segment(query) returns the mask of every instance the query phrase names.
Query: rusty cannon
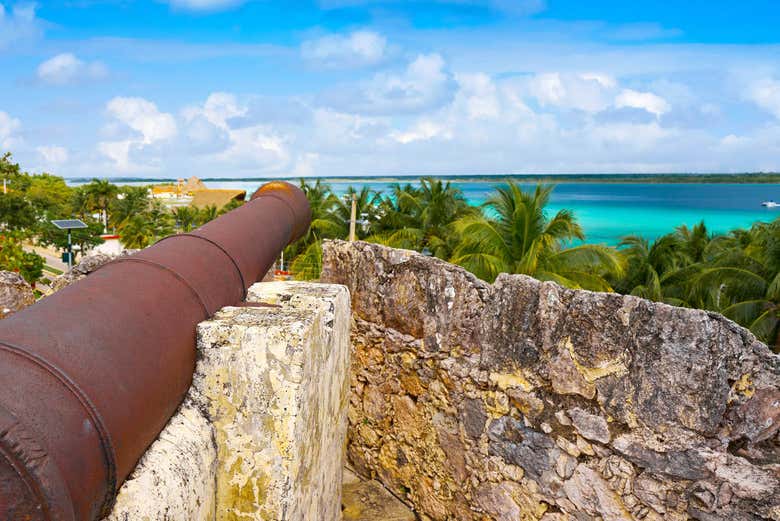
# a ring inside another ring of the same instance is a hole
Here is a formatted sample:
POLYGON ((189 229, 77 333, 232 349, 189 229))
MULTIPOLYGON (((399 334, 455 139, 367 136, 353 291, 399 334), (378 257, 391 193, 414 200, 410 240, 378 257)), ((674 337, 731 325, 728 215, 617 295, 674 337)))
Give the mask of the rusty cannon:
POLYGON ((85 278, 0 322, 0 521, 94 521, 109 514, 119 487, 180 405, 191 383, 196 357, 196 325, 226 305, 235 305, 244 300, 248 286, 262 278, 285 246, 307 232, 311 216, 308 202, 302 191, 289 183, 273 182, 262 186, 247 203, 192 232, 170 236, 141 252, 112 261, 85 278))

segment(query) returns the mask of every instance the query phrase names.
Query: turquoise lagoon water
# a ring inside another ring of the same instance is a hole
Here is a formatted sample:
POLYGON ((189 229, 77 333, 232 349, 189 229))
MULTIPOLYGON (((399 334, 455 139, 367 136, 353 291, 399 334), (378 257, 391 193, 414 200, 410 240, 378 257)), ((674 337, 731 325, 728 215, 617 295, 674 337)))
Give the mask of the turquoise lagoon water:
MULTIPOLYGON (((711 231, 721 233, 740 227, 747 228, 757 221, 770 221, 780 216, 780 208, 771 209, 763 208, 760 203, 769 199, 780 201, 780 184, 643 184, 621 183, 562 183, 556 185, 548 210, 552 213, 564 208, 572 210, 586 232, 586 242, 615 244, 624 236, 634 234, 652 239, 669 232, 683 224, 692 226, 703 220, 711 231)), ((467 182, 453 181, 454 185, 460 188, 470 203, 476 205, 483 203, 498 183, 489 181, 467 182)), ((350 185, 358 189, 366 185, 375 190, 388 192, 391 182, 356 179, 350 182, 330 182, 332 189, 339 195, 344 194, 350 185)), ((251 194, 263 181, 210 181, 206 184, 212 188, 229 188, 244 189, 251 194)), ((532 190, 534 184, 522 184, 532 190)), ((408 182, 406 177, 399 182, 408 182)))
MULTIPOLYGON (((721 233, 740 227, 747 228, 757 221, 770 221, 780 216, 780 208, 770 209, 762 207, 760 203, 768 199, 780 200, 780 184, 641 184, 619 183, 562 183, 555 186, 548 211, 552 213, 564 208, 572 210, 586 232, 586 242, 615 244, 624 236, 634 234, 652 239, 669 232, 683 224, 692 226, 703 220, 711 231, 721 233)), ((452 182, 462 190, 470 204, 479 205, 485 201, 497 183, 485 182, 452 182)), ((375 190, 389 191, 391 183, 361 180, 348 183, 330 183, 333 190, 340 195, 351 185, 359 189, 366 184, 375 190)), ((243 182, 227 182, 219 187, 247 189, 249 194, 260 184, 243 182)), ((532 190, 535 184, 522 184, 532 190)))

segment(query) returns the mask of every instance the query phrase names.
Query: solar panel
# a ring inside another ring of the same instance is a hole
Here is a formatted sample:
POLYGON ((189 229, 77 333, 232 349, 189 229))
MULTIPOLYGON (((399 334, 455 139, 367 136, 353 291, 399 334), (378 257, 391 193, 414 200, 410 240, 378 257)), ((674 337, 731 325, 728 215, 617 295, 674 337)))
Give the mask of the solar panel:
POLYGON ((64 220, 52 220, 51 223, 55 226, 60 229, 81 229, 89 227, 85 223, 80 220, 76 219, 68 219, 64 220))

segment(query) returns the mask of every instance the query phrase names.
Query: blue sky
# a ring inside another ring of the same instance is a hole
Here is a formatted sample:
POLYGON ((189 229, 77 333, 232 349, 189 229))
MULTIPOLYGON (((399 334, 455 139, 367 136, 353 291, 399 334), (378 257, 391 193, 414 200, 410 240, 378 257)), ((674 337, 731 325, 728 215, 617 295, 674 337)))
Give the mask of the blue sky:
POLYGON ((290 2, 223 0, 69 0, 29 3, 0 0, 0 149, 12 151, 26 169, 68 176, 240 177, 259 176, 508 173, 539 172, 727 172, 780 170, 780 7, 774 1, 588 2, 569 0, 437 0, 432 2, 349 0, 290 2))

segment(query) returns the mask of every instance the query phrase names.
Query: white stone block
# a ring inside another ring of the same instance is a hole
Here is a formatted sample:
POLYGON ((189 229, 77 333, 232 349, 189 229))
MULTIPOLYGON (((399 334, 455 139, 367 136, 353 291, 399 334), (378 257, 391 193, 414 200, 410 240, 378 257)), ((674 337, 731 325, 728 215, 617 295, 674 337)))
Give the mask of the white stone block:
POLYGON ((198 326, 198 361, 193 382, 185 402, 141 460, 130 478, 121 487, 114 510, 106 521, 245 521, 260 520, 287 521, 335 521, 341 519, 341 486, 346 432, 349 385, 349 354, 350 301, 347 288, 339 285, 288 282, 256 283, 250 290, 248 301, 272 304, 266 307, 228 307, 198 326))
POLYGON ((297 282, 256 283, 250 290, 248 301, 266 303, 272 306, 225 308, 198 327, 199 358, 190 395, 201 410, 205 411, 214 428, 217 447, 216 520, 335 521, 340 519, 341 487, 349 387, 349 343, 350 303, 348 291, 344 286, 297 282))
POLYGON ((114 509, 105 521, 214 521, 216 509, 215 501, 216 453, 212 428, 200 412, 189 402, 185 402, 157 439, 142 457, 133 473, 120 489, 114 509))

